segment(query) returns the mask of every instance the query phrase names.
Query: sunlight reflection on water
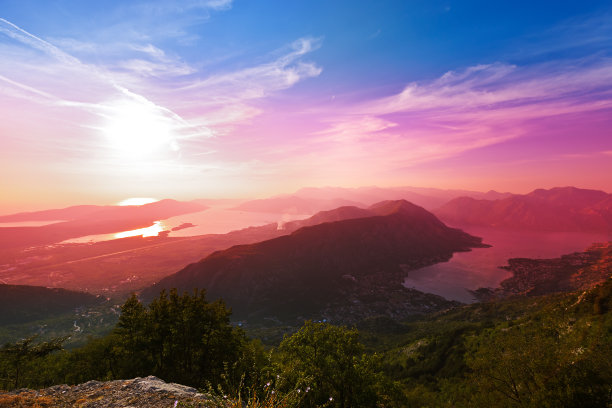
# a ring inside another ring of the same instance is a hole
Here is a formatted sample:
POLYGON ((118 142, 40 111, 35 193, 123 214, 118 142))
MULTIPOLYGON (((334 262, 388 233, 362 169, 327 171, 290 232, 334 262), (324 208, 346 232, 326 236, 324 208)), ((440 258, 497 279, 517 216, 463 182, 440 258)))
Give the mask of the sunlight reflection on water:
POLYGON ((149 237, 155 236, 164 231, 169 229, 164 223, 163 221, 155 221, 152 226, 138 229, 119 232, 118 233, 102 234, 89 235, 70 239, 60 242, 60 244, 75 243, 91 243, 138 236, 149 237))
POLYGON ((115 234, 115 238, 123 238, 137 236, 149 237, 153 236, 157 236, 158 234, 166 229, 161 221, 155 221, 153 225, 149 227, 127 231, 122 232, 115 234))

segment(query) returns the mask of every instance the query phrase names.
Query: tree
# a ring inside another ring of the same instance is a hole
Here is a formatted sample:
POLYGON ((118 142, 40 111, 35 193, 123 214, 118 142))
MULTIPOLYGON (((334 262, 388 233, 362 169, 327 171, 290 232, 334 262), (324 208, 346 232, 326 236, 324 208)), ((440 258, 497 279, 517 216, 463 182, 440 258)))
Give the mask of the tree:
POLYGON ((610 337, 599 330, 602 320, 587 318, 578 321, 556 316, 546 316, 541 320, 532 319, 513 326, 487 330, 471 341, 472 351, 466 358, 472 373, 469 379, 479 392, 474 393, 470 406, 529 407, 591 407, 608 406, 612 401, 612 364, 609 359, 610 337))
POLYGON ((34 367, 36 363, 55 351, 63 350, 63 344, 69 337, 64 337, 56 338, 46 342, 33 343, 37 336, 35 335, 14 343, 7 343, 0 348, 0 368, 4 378, 8 384, 8 388, 19 388, 28 384, 27 379, 28 369, 34 367))
POLYGON ((121 313, 118 321, 110 337, 116 339, 112 348, 112 351, 115 362, 114 366, 111 371, 123 378, 131 378, 136 376, 140 373, 145 372, 151 368, 151 362, 146 349, 149 345, 149 340, 146 336, 147 320, 147 312, 145 307, 138 299, 136 295, 132 294, 126 301, 121 308, 121 313))
POLYGON ((246 340, 242 330, 232 327, 230 323, 230 311, 222 301, 207 302, 204 291, 194 290, 192 294, 186 293, 180 296, 175 288, 168 293, 163 291, 146 308, 133 294, 122 307, 122 313, 113 334, 117 340, 113 350, 123 363, 119 372, 125 377, 144 376, 152 374, 166 380, 196 386, 202 386, 207 382, 217 384, 227 365, 236 361, 246 340))
POLYGON ((315 323, 308 321, 299 331, 290 337, 285 338, 280 345, 280 350, 283 354, 283 376, 293 377, 293 383, 303 383, 304 387, 310 387, 309 396, 303 402, 308 406, 316 406, 327 405, 341 407, 360 407, 375 406, 378 398, 376 391, 377 381, 380 377, 375 368, 375 357, 364 354, 364 346, 359 342, 357 330, 323 323, 315 323))

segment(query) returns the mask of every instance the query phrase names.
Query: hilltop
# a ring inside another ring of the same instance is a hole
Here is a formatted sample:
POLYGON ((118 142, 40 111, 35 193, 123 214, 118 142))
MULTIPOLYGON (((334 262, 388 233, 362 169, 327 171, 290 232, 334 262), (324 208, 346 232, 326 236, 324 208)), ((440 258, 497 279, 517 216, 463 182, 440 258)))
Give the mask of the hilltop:
POLYGON ((223 298, 232 309, 235 319, 294 321, 309 318, 326 318, 336 321, 351 321, 358 316, 373 314, 384 314, 397 317, 447 308, 455 303, 439 297, 404 288, 401 281, 407 270, 447 260, 457 251, 466 251, 473 247, 483 246, 481 239, 445 225, 429 212, 404 200, 382 202, 372 206, 365 212, 339 210, 321 215, 318 220, 348 218, 300 228, 288 235, 249 245, 240 245, 216 252, 168 277, 143 292, 143 297, 148 300, 158 294, 161 289, 178 288, 179 292, 200 288, 206 289, 209 298, 223 298), (360 218, 351 218, 356 215, 367 215, 360 218))

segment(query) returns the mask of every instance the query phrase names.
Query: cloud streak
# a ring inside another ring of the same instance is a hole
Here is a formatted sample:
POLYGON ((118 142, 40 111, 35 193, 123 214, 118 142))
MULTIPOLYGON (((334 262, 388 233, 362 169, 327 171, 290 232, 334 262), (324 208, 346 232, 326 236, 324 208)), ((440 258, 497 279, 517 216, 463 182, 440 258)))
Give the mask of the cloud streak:
MULTIPOLYGON (((11 64, 0 65, 0 80, 13 89, 10 95, 43 105, 50 105, 79 110, 94 115, 88 122, 82 123, 77 131, 83 134, 85 128, 95 133, 89 136, 93 140, 99 140, 109 126, 113 129, 113 121, 125 121, 121 110, 140 112, 170 133, 167 146, 169 155, 179 155, 183 158, 209 152, 212 148, 204 143, 192 144, 190 140, 202 140, 227 133, 235 125, 263 113, 252 102, 289 88, 302 80, 320 75, 321 68, 310 62, 302 61, 302 57, 320 47, 320 39, 306 38, 297 40, 273 60, 238 70, 201 77, 195 69, 150 43, 119 44, 121 51, 131 50, 133 54, 143 56, 106 64, 95 64, 83 62, 60 48, 4 19, 0 19, 0 32, 16 42, 0 45, 15 56, 11 64), (33 51, 38 52, 36 58, 45 63, 31 63, 33 51), (189 149, 179 149, 183 143, 189 143, 189 149)), ((191 8, 204 7, 227 8, 232 2, 185 2, 182 7, 191 8)), ((94 44, 63 40, 64 45, 89 52, 97 48, 94 44)), ((92 142, 92 147, 100 148, 100 142, 92 142)), ((147 124, 143 124, 142 130, 150 130, 147 124)), ((137 127, 132 131, 138 133, 137 127)))
MULTIPOLYGON (((504 156, 505 163, 537 163, 540 156, 599 161, 609 158, 612 117, 612 60, 609 52, 611 25, 607 14, 571 19, 547 30, 543 27, 526 42, 521 34, 497 33, 499 43, 521 42, 521 56, 503 50, 492 57, 483 54, 495 41, 488 41, 444 58, 432 58, 424 49, 443 50, 440 38, 418 37, 417 33, 431 34, 434 27, 405 29, 388 11, 377 24, 355 28, 316 18, 306 24, 281 24, 261 29, 262 24, 279 23, 285 12, 297 13, 302 8, 284 4, 273 11, 226 0, 114 2, 61 11, 47 7, 50 19, 24 18, 22 6, 13 6, 0 22, 0 109, 7 113, 0 127, 0 169, 29 172, 32 180, 52 174, 57 184, 69 185, 79 172, 111 184, 116 183, 130 187, 165 185, 192 190, 217 184, 228 190, 256 189, 263 185, 332 184, 405 184, 407 174, 448 166, 453 177, 456 168, 491 162, 492 156, 504 156), (580 134, 577 152, 557 147, 580 134), (443 64, 447 73, 428 78, 432 64, 443 64)), ((438 27, 443 36, 456 31, 451 27, 438 27)), ((142 195, 171 195, 158 189, 142 195)))
POLYGON ((422 163, 454 156, 470 150, 477 149, 533 134, 540 124, 553 118, 612 109, 612 60, 604 58, 594 61, 584 60, 552 65, 519 66, 500 63, 473 66, 457 71, 450 71, 435 80, 408 84, 399 93, 344 106, 325 118, 326 128, 313 134, 312 143, 318 151, 325 145, 336 152, 330 162, 368 162, 374 168, 391 170, 405 168, 422 163), (378 154, 372 154, 374 148, 378 154))

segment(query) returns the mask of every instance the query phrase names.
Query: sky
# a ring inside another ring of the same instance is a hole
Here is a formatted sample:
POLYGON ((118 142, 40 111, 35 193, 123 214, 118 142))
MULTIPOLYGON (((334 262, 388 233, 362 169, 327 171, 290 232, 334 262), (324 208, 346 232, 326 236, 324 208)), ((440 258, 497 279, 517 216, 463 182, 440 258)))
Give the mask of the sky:
POLYGON ((337 0, 284 1, 210 0, 161 1, 62 1, 0 0, 0 212, 86 203, 112 203, 131 197, 177 198, 262 197, 291 192, 306 186, 421 186, 525 193, 534 189, 568 185, 612 191, 612 6, 609 1, 395 1, 361 2, 337 0))

